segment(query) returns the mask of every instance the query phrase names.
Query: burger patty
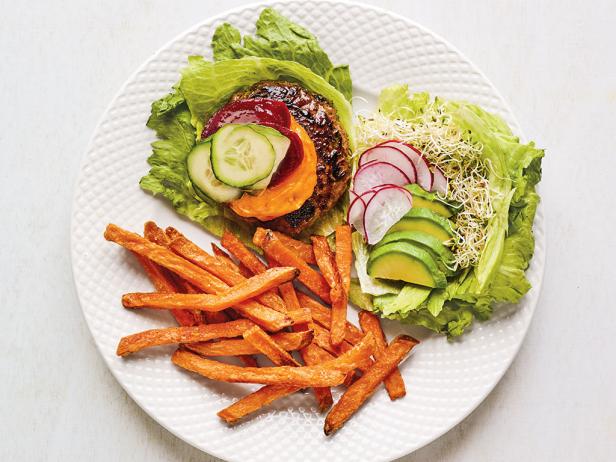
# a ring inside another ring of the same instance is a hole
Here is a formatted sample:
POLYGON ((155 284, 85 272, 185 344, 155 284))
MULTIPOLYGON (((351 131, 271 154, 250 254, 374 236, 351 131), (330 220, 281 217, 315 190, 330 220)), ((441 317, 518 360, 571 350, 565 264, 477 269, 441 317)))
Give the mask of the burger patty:
POLYGON ((291 234, 297 234, 306 229, 334 206, 346 189, 351 177, 350 155, 347 135, 341 126, 335 110, 326 99, 305 89, 298 84, 282 81, 262 81, 247 90, 235 94, 231 100, 261 98, 279 100, 285 103, 294 119, 305 129, 314 144, 317 156, 317 181, 313 193, 299 209, 278 218, 263 223, 266 227, 291 234))

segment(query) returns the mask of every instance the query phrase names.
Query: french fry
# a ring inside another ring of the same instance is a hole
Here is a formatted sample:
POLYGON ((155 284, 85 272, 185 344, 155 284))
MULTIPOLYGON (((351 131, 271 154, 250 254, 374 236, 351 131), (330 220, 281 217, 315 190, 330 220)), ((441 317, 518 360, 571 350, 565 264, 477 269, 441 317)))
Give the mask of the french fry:
POLYGON ((206 311, 220 311, 248 300, 294 278, 297 274, 296 268, 273 268, 261 274, 245 280, 231 289, 220 295, 198 294, 133 293, 125 294, 121 300, 125 308, 142 308, 146 307, 160 309, 188 309, 206 311))
MULTIPOLYGON (((286 396, 299 390, 304 387, 296 386, 285 386, 277 387, 274 385, 268 385, 255 392, 248 395, 218 413, 219 417, 231 424, 236 422, 244 417, 279 398, 286 396)), ((312 361, 322 362, 319 366, 310 366, 298 368, 294 370, 311 368, 323 370, 330 370, 330 369, 351 371, 355 369, 360 362, 370 356, 374 341, 371 335, 365 338, 348 353, 338 358, 329 360, 323 361, 323 355, 328 358, 327 353, 317 348, 311 348, 312 361)), ((314 343, 308 346, 313 347, 314 343)))
POLYGON ((158 226, 155 222, 149 221, 144 224, 144 234, 145 238, 154 243, 163 247, 168 247, 170 242, 170 241, 164 230, 158 226))
MULTIPOLYGON (((213 342, 202 342, 191 344, 186 344, 185 347, 194 352, 206 357, 217 356, 237 356, 258 354, 262 352, 256 348, 249 342, 243 339, 223 339, 213 342)), ((286 351, 294 351, 305 347, 311 343, 313 338, 313 331, 302 331, 300 332, 287 332, 272 334, 271 339, 281 348, 286 351)))
MULTIPOLYGON (((223 322, 227 322, 230 320, 234 320, 243 319, 237 312, 232 309, 227 309, 227 310, 215 312, 202 312, 202 314, 208 323, 213 323, 215 324, 223 322)), ((238 357, 246 367, 260 367, 255 356, 247 355, 242 355, 238 357)))
MULTIPOLYGON (((375 315, 367 311, 362 310, 359 314, 359 319, 360 325, 364 333, 371 332, 375 339, 375 358, 378 360, 384 357, 387 346, 384 332, 383 332, 379 318, 375 315)), ((399 370, 396 366, 391 373, 384 380, 385 387, 391 400, 394 400, 405 396, 406 392, 404 381, 399 370)))
POLYGON ((233 255, 236 259, 253 273, 258 274, 263 272, 268 268, 251 250, 247 248, 239 238, 227 230, 225 230, 221 239, 221 245, 233 255))
MULTIPOLYGON (((334 357, 321 348, 313 342, 300 350, 300 354, 305 364, 309 366, 315 366, 334 359, 334 357)), ((333 402, 333 398, 329 387, 316 387, 312 388, 318 407, 321 412, 324 412, 332 406, 333 402)), ((343 383, 346 384, 349 375, 355 375, 352 371, 347 374, 343 383)))
MULTIPOLYGON (((137 252, 173 272, 205 292, 217 294, 226 292, 229 286, 219 279, 202 269, 180 257, 171 251, 149 241, 134 233, 128 232, 113 224, 108 224, 105 233, 105 239, 115 242, 132 251, 137 252)), ((260 325, 269 331, 277 331, 291 324, 291 320, 288 316, 253 301, 247 301, 237 305, 235 309, 239 310, 242 315, 260 325)))
POLYGON ((329 435, 340 429, 343 425, 375 391, 380 382, 382 382, 407 355, 413 347, 417 344, 416 340, 408 336, 398 336, 385 351, 381 358, 364 374, 349 387, 339 400, 332 408, 326 417, 325 421, 324 430, 325 434, 329 435))
POLYGON ((305 325, 311 322, 312 319, 310 310, 306 308, 301 308, 298 310, 294 310, 287 313, 288 316, 291 320, 292 326, 299 325, 305 325))
MULTIPOLYGON (((302 260, 309 264, 316 264, 316 260, 314 255, 312 246, 310 244, 294 239, 283 233, 275 231, 270 231, 288 247, 294 251, 302 260)), ((258 227, 253 237, 253 243, 259 247, 262 248, 263 239, 267 230, 258 227)))
POLYGON ((335 255, 335 261, 345 290, 348 295, 350 289, 352 258, 353 260, 352 246, 351 227, 346 224, 336 226, 335 235, 336 250, 335 255))
POLYGON ((185 369, 213 380, 236 383, 284 384, 291 385, 301 388, 315 386, 334 386, 343 382, 345 373, 341 370, 319 366, 313 367, 308 366, 302 367, 294 367, 288 366, 253 368, 236 366, 204 358, 188 351, 177 350, 172 357, 172 362, 185 369))
POLYGON ((211 245, 214 255, 218 257, 226 260, 230 265, 234 265, 237 269, 244 277, 248 278, 256 274, 251 271, 244 265, 240 262, 239 264, 235 263, 229 255, 219 246, 212 242, 211 245))
MULTIPOLYGON (((134 254, 158 292, 167 293, 181 292, 182 288, 180 283, 174 274, 165 269, 148 259, 136 253, 134 254)), ((171 312, 180 326, 189 326, 201 324, 203 321, 199 312, 189 312, 185 310, 175 310, 171 312)), ((160 238, 157 230, 163 231, 152 222, 147 222, 144 226, 144 237, 150 241, 154 242, 160 238)))
MULTIPOLYGON (((348 351, 353 347, 344 340, 340 345, 334 346, 331 342, 330 333, 323 327, 316 323, 314 323, 310 326, 314 334, 314 343, 327 352, 336 357, 348 351)), ((358 367, 363 373, 371 367, 373 362, 369 357, 358 367)))
POLYGON ((150 347, 172 344, 193 343, 207 341, 219 338, 227 338, 241 336, 244 331, 255 325, 251 321, 244 319, 218 324, 209 324, 189 327, 183 326, 149 330, 123 337, 119 343, 116 352, 118 356, 124 356, 141 350, 150 347))
MULTIPOLYGON (((300 349, 300 355, 304 363, 310 367, 335 358, 313 343, 300 349)), ((320 411, 324 412, 332 406, 333 400, 330 387, 317 387, 312 389, 320 411)), ((285 283, 278 288, 289 310, 301 307, 294 287, 292 283, 285 283)), ((312 325, 311 313, 310 318, 305 324, 294 323, 292 327, 294 332, 301 332, 308 331, 310 323, 312 325)), ((276 262, 268 261, 270 267, 276 266, 276 262)), ((345 385, 350 375, 354 375, 354 373, 349 373, 345 379, 345 385)))
MULTIPOLYGON (((171 273, 148 259, 138 254, 134 254, 143 268, 156 289, 160 293, 174 293, 178 292, 178 289, 173 281, 171 273)), ((200 324, 201 318, 191 311, 183 310, 172 310, 171 313, 180 326, 192 326, 200 324)))
POLYGON ((330 296, 332 304, 330 328, 331 343, 337 346, 344 340, 346 317, 348 300, 348 296, 344 288, 342 280, 337 267, 335 259, 325 236, 312 236, 313 250, 317 264, 330 288, 330 296))
MULTIPOLYGON (((304 293, 298 291, 297 295, 301 305, 310 309, 313 320, 322 326, 328 328, 331 324, 331 310, 304 293)), ((362 339, 364 335, 361 330, 349 322, 347 320, 345 330, 345 340, 353 345, 358 343, 362 339)))
MULTIPOLYGON (((225 260, 210 255, 184 236, 178 231, 171 227, 167 227, 166 233, 170 240, 169 248, 177 254, 217 277, 230 286, 237 286, 247 279, 239 273, 239 269, 225 260)), ((286 308, 281 298, 273 291, 266 292, 259 295, 258 300, 265 305, 278 311, 285 312, 286 308)))
POLYGON ((286 350, 279 345, 266 333, 259 326, 255 326, 243 332, 243 338, 269 359, 277 366, 291 366, 300 367, 300 365, 286 350))
POLYGON ((216 413, 220 418, 229 424, 234 424, 246 416, 255 412, 278 399, 296 392, 302 389, 292 385, 266 385, 258 390, 247 395, 226 408, 216 413))
POLYGON ((279 264, 298 268, 300 272, 298 279, 309 289, 326 302, 330 302, 329 286, 321 274, 317 272, 280 241, 273 233, 267 231, 262 243, 265 254, 274 260, 279 264))

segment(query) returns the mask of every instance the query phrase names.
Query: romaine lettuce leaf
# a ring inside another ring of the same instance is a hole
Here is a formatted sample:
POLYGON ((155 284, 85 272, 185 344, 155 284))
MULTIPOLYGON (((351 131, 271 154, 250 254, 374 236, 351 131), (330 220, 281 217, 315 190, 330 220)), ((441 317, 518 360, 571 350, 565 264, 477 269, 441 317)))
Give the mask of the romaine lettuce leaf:
POLYGON ((350 68, 346 65, 334 67, 328 56, 320 46, 315 36, 303 27, 294 23, 270 7, 262 11, 256 24, 256 36, 245 35, 242 41, 239 31, 228 23, 219 26, 215 32, 212 42, 215 60, 237 59, 249 56, 272 58, 285 61, 293 61, 301 64, 310 69, 316 74, 322 77, 343 94, 346 99, 350 102, 352 95, 350 68))

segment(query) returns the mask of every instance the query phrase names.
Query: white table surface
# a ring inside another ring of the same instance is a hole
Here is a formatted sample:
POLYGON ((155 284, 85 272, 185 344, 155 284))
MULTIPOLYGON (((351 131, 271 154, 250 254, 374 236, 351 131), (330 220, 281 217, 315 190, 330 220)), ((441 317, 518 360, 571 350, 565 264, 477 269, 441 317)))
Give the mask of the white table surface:
MULTIPOLYGON (((100 2, 62 1, 1 2, 0 34, 0 212, 3 237, 0 247, 0 301, 4 322, 0 340, 0 461, 83 460, 216 461, 167 432, 138 408, 115 381, 100 358, 84 322, 73 285, 69 252, 69 223, 72 193, 82 156, 99 117, 124 80, 161 45, 196 22, 245 2, 182 1, 100 2)), ((433 443, 403 461, 468 461, 573 460, 607 461, 616 458, 616 304, 612 291, 616 284, 615 205, 612 177, 616 172, 616 6, 612 1, 475 1, 393 0, 375 3, 410 17, 445 37, 477 64, 509 101, 528 136, 547 148, 542 189, 548 228, 548 255, 544 286, 535 317, 517 359, 495 390, 467 420, 433 443)))

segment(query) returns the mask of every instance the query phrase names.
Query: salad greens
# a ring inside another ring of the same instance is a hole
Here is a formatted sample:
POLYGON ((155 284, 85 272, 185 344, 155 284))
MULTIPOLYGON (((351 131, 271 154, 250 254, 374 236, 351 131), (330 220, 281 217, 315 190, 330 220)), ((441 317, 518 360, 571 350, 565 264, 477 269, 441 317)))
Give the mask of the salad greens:
MULTIPOLYGON (((199 223, 209 231, 219 237, 226 227, 237 234, 247 243, 251 242, 253 225, 235 219, 226 208, 214 202, 205 202, 195 192, 189 179, 186 166, 186 157, 199 138, 206 118, 225 104, 234 93, 262 80, 287 80, 297 82, 306 88, 327 98, 336 109, 340 123, 352 138, 351 80, 348 66, 334 66, 311 33, 288 20, 269 7, 263 10, 256 24, 256 37, 244 36, 243 43, 239 31, 227 23, 217 27, 212 42, 214 62, 199 56, 190 57, 179 81, 169 94, 153 103, 147 126, 155 131, 158 139, 152 144, 153 152, 148 160, 151 170, 140 180, 140 187, 155 195, 161 195, 170 201, 178 212, 199 223)), ((344 219, 345 203, 341 202, 320 219, 309 232, 329 232, 344 219)))
MULTIPOLYGON (((358 297, 358 290, 352 291, 354 303, 363 308, 378 312, 385 317, 423 326, 451 337, 460 336, 472 323, 474 318, 485 320, 491 316, 493 303, 504 302, 516 303, 531 287, 524 273, 529 264, 534 248, 532 225, 539 198, 534 188, 541 177, 541 160, 544 150, 537 149, 533 143, 522 144, 502 119, 466 102, 440 102, 437 117, 430 113, 430 119, 447 118, 457 129, 455 133, 463 133, 470 144, 482 147, 477 151, 487 168, 487 176, 490 211, 485 221, 485 234, 476 263, 459 269, 455 276, 449 278, 445 289, 428 289, 410 284, 399 287, 370 277, 366 272, 367 248, 360 235, 355 238, 357 281, 364 293, 364 297, 358 297)), ((395 86, 383 90, 379 102, 380 114, 394 120, 399 119, 419 125, 423 123, 424 115, 434 108, 435 104, 426 93, 408 94, 407 86, 395 86)))
POLYGON ((319 45, 316 37, 307 30, 299 25, 292 22, 271 8, 266 8, 261 14, 256 24, 256 36, 244 35, 243 42, 239 31, 230 24, 224 24, 215 31, 212 42, 215 62, 227 59, 237 59, 249 56, 267 57, 285 61, 293 61, 303 65, 322 77, 343 94, 349 102, 352 96, 352 83, 348 65, 334 66, 326 53, 319 45))

